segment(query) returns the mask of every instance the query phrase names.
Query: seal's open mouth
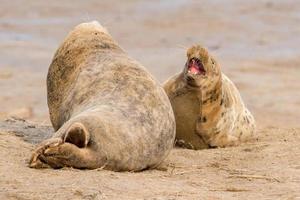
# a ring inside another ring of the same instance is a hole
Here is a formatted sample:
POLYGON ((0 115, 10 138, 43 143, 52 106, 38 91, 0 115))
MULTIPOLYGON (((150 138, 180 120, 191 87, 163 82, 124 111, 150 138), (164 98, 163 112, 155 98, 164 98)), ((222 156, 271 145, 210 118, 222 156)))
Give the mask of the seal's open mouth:
POLYGON ((203 65, 199 59, 197 58, 193 58, 189 60, 188 63, 188 73, 195 75, 205 75, 205 70, 203 65))

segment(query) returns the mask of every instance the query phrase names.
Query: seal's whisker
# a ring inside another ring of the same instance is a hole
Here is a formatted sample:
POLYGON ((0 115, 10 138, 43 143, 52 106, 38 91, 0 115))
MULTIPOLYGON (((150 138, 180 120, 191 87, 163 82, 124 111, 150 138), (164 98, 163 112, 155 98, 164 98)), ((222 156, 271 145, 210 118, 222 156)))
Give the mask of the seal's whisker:
POLYGON ((176 48, 183 49, 181 50, 187 51, 188 49, 189 48, 183 45, 178 44, 177 46, 176 44, 176 48))

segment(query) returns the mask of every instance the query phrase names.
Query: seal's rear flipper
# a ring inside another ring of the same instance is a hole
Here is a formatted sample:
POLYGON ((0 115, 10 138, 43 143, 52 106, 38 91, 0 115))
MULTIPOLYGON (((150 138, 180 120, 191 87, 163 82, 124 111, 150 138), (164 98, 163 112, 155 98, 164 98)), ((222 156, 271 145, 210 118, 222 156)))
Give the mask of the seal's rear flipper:
POLYGON ((80 148, 82 148, 86 147, 89 141, 90 137, 90 135, 88 131, 85 126, 81 123, 79 122, 75 122, 77 123, 72 124, 68 130, 65 136, 64 141, 64 142, 69 143, 71 143, 75 145, 80 148))
POLYGON ((41 143, 38 148, 34 151, 31 159, 29 162, 29 167, 34 168, 46 168, 51 167, 56 169, 64 167, 71 167, 83 169, 94 169, 100 167, 104 165, 106 161, 106 157, 102 158, 100 154, 95 153, 92 148, 85 148, 89 143, 90 138, 90 134, 84 124, 79 122, 73 122, 68 128, 63 138, 59 137, 55 138, 51 138, 41 143))

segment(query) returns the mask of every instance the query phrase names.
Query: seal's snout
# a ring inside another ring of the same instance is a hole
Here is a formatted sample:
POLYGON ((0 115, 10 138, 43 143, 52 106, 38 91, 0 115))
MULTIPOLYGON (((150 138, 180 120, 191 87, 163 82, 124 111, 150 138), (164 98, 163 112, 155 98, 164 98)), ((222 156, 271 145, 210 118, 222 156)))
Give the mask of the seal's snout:
POLYGON ((187 61, 186 65, 187 67, 187 71, 188 75, 197 76, 197 77, 201 76, 201 78, 205 77, 210 69, 208 68, 209 62, 208 64, 209 56, 207 50, 199 45, 197 45, 192 47, 187 50, 187 61))

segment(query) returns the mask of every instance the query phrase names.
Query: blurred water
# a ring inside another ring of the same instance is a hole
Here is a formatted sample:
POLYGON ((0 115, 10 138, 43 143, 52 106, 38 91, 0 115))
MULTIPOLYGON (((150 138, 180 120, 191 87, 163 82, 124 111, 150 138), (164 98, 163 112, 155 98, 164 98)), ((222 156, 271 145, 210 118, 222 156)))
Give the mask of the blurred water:
POLYGON ((179 9, 184 5, 188 5, 191 1, 192 0, 160 0, 156 1, 138 1, 135 7, 135 11, 137 15, 145 16, 154 15, 162 12, 164 13, 168 13, 175 12, 179 9))
POLYGON ((24 33, 19 33, 8 31, 6 32, 2 31, 4 32, 0 32, 0 42, 9 41, 29 41, 34 39, 34 37, 32 35, 24 33))
POLYGON ((35 118, 47 119, 47 114, 45 80, 48 67, 55 51, 68 32, 79 23, 85 21, 97 20, 106 27, 115 39, 131 56, 141 62, 156 78, 162 82, 172 75, 182 70, 185 60, 185 54, 186 48, 194 44, 199 43, 209 48, 210 52, 214 54, 222 65, 222 70, 237 84, 245 101, 259 118, 266 120, 270 114, 270 124, 274 121, 283 124, 300 124, 294 119, 300 111, 300 44, 300 1, 255 0, 251 1, 237 0, 215 0, 207 1, 185 0, 130 0, 126 1, 116 0, 106 1, 92 0, 88 1, 54 0, 50 3, 46 1, 34 1, 20 0, 12 1, 0 0, 0 78, 2 70, 13 75, 8 79, 0 79, 0 116, 2 110, 10 110, 14 108, 31 105, 34 109, 36 114, 35 118))
POLYGON ((14 25, 24 26, 31 25, 35 26, 42 25, 61 25, 69 23, 73 21, 72 19, 64 17, 65 18, 59 17, 60 18, 53 16, 55 17, 41 18, 31 18, 27 19, 21 18, 0 19, 0 23, 4 23, 14 25))

